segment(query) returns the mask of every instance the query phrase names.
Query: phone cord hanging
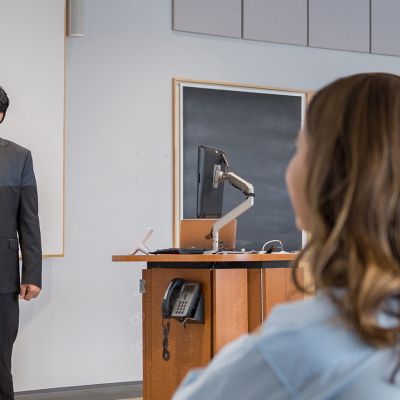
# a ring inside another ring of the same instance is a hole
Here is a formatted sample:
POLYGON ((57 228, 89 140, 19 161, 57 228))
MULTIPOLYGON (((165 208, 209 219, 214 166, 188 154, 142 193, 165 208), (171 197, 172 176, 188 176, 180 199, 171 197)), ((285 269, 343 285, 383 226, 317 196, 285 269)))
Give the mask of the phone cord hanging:
POLYGON ((170 327, 170 322, 169 320, 165 321, 163 318, 162 323, 163 334, 163 338, 162 347, 163 345, 162 357, 165 361, 169 361, 170 357, 170 353, 168 349, 168 343, 169 345, 168 339, 170 327))

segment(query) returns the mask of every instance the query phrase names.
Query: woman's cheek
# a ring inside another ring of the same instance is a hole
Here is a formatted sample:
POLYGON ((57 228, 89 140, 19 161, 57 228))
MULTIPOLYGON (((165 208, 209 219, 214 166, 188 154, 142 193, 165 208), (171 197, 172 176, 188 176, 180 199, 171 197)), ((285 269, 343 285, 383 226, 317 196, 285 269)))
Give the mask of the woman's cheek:
POLYGON ((296 218, 296 225, 299 229, 303 229, 307 230, 307 205, 305 199, 305 166, 301 161, 301 159, 297 153, 296 153, 289 163, 286 171, 285 178, 292 206, 294 210, 296 218))

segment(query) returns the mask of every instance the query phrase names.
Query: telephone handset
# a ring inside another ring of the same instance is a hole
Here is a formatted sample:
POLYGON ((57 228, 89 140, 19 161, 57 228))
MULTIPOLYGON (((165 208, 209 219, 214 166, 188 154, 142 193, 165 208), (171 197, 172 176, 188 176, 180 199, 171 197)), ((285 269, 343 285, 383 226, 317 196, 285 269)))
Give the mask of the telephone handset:
POLYGON ((175 278, 170 281, 170 282, 165 293, 163 300, 161 304, 161 310, 162 318, 170 318, 172 309, 180 290, 184 282, 184 279, 180 278, 175 278))
POLYGON ((162 347, 163 346, 162 356, 165 361, 170 360, 170 353, 168 349, 168 342, 170 326, 170 317, 182 322, 185 328, 187 322, 196 323, 204 323, 204 298, 200 289, 200 283, 196 282, 187 281, 181 278, 175 278, 170 281, 162 301, 161 306, 163 337, 162 347))
POLYGON ((170 282, 163 299, 161 306, 161 311, 163 319, 171 318, 175 318, 179 319, 184 318, 189 318, 193 316, 193 312, 199 301, 200 293, 200 284, 196 282, 188 282, 181 278, 175 278, 170 282))

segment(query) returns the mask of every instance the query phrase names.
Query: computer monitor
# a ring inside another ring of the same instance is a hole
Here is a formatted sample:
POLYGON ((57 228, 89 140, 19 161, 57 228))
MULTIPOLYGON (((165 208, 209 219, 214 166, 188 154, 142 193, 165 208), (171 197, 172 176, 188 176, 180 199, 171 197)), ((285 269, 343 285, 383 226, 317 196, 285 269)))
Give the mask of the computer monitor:
POLYGON ((224 154, 221 150, 205 146, 198 146, 198 171, 197 194, 197 218, 220 218, 222 214, 223 200, 224 182, 214 182, 214 176, 218 171, 225 172, 226 166, 224 154))

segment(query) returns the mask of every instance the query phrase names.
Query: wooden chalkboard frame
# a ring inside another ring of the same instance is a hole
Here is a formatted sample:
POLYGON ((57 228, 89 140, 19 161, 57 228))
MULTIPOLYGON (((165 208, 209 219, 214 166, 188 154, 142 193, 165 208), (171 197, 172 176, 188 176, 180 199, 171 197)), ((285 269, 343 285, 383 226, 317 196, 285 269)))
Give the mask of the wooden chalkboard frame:
MULTIPOLYGON (((173 172, 173 245, 178 247, 180 235, 180 221, 182 220, 183 200, 183 181, 182 183, 183 153, 182 137, 183 131, 183 113, 182 108, 183 100, 182 89, 185 87, 193 87, 217 89, 236 91, 251 92, 282 95, 283 94, 298 96, 302 98, 302 118, 301 125, 303 126, 306 108, 311 94, 311 92, 295 89, 283 89, 279 88, 248 84, 241 84, 201 80, 196 80, 180 78, 174 78, 173 83, 173 172)), ((303 245, 306 238, 303 232, 303 245)))

